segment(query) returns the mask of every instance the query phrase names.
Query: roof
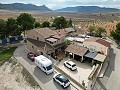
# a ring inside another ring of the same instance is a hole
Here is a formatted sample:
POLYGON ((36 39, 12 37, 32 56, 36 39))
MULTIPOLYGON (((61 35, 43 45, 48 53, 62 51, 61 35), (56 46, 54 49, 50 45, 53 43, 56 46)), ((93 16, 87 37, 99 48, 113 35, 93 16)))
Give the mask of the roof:
POLYGON ((101 62, 105 62, 104 61, 106 58, 106 56, 101 54, 97 54, 95 58, 94 59, 101 62))
POLYGON ((107 47, 110 47, 110 43, 100 38, 89 38, 84 41, 86 42, 96 42, 103 45, 107 47))
POLYGON ((54 42, 58 40, 58 39, 53 38, 51 37, 52 38, 48 38, 45 40, 52 42, 54 42))
POLYGON ((91 37, 93 38, 89 38, 84 41, 91 42, 95 42, 100 38, 95 38, 91 37))
POLYGON ((66 30, 69 34, 69 32, 74 32, 76 30, 72 28, 65 28, 65 32, 66 30))
POLYGON ((35 61, 36 59, 37 61, 42 63, 43 65, 48 66, 52 64, 52 61, 44 56, 42 55, 38 55, 40 56, 35 57, 35 61))
POLYGON ((65 35, 71 32, 76 31, 72 28, 67 28, 63 29, 59 29, 55 31, 59 34, 57 35, 65 35))
POLYGON ((40 50, 47 53, 50 51, 53 51, 54 53, 54 48, 50 45, 45 42, 39 41, 34 39, 28 38, 27 39, 27 40, 36 46, 39 47, 40 50), (46 45, 46 49, 44 51, 44 49, 46 45))
POLYGON ((61 35, 66 35, 68 32, 64 29, 59 29, 55 31, 58 33, 56 34, 61 35))
POLYGON ((99 40, 95 41, 107 47, 110 47, 110 43, 102 39, 97 39, 99 40))
POLYGON ((41 34, 44 38, 47 38, 53 35, 56 35, 57 33, 55 31, 51 30, 48 28, 38 28, 40 29, 36 29, 34 30, 41 34))
POLYGON ((51 37, 59 39, 65 36, 66 35, 61 35, 57 34, 53 36, 51 36, 51 37))
POLYGON ((71 44, 64 50, 66 51, 77 55, 82 56, 88 51, 88 49, 84 47, 73 44, 71 44))
POLYGON ((93 58, 97 55, 97 52, 92 50, 88 50, 88 52, 83 56, 90 58, 94 59, 93 58))

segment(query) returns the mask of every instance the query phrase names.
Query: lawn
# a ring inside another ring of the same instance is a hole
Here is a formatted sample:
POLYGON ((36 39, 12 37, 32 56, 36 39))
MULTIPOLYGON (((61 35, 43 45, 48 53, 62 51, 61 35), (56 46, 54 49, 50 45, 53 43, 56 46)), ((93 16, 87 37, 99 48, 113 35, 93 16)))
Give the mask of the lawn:
POLYGON ((0 61, 3 60, 11 58, 13 55, 13 53, 17 47, 9 47, 11 48, 6 48, 6 50, 4 50, 4 51, 0 53, 0 61))

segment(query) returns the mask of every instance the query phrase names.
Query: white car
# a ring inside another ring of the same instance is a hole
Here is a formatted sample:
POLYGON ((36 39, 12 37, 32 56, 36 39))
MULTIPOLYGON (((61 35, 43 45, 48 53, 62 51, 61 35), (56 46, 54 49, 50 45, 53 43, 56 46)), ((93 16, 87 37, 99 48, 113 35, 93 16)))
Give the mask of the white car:
POLYGON ((73 62, 69 60, 70 61, 66 61, 64 62, 64 66, 65 66, 73 71, 77 69, 76 64, 73 62))
POLYGON ((56 74, 53 76, 53 80, 58 83, 63 87, 61 88, 66 88, 70 85, 70 81, 66 78, 68 77, 66 77, 62 74, 56 74))

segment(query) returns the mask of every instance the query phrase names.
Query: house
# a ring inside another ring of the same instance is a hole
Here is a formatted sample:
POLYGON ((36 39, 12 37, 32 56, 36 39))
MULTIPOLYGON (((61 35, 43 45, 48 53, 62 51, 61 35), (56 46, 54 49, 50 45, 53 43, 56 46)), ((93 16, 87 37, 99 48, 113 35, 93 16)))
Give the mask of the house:
POLYGON ((110 43, 100 38, 90 38, 86 39, 83 43, 83 46, 98 52, 107 56, 109 53, 110 43))
POLYGON ((65 46, 64 42, 65 34, 58 34, 55 30, 51 30, 48 28, 41 28, 37 29, 29 30, 26 32, 27 39, 28 41, 27 48, 31 51, 35 52, 37 54, 47 54, 52 56, 56 56, 54 55, 60 52, 64 49, 64 44, 65 46))

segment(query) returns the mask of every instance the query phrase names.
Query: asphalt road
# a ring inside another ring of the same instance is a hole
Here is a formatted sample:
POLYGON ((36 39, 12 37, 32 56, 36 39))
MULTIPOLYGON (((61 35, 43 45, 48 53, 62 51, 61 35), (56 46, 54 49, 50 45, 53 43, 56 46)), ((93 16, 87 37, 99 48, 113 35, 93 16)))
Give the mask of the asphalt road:
POLYGON ((114 44, 111 45, 111 46, 109 58, 109 65, 107 69, 103 78, 97 79, 98 85, 95 85, 96 89, 94 90, 120 90, 120 49, 116 48, 117 46, 114 44))
MULTIPOLYGON (((25 67, 34 78, 38 83, 43 90, 63 90, 61 86, 57 83, 52 80, 52 78, 54 74, 54 73, 50 75, 47 75, 43 72, 37 67, 36 67, 35 63, 28 59, 27 56, 26 51, 25 53, 26 46, 21 44, 21 46, 20 44, 16 50, 15 49, 14 55, 17 60, 25 67)), ((77 90, 74 86, 70 85, 71 86, 65 89, 66 90, 77 90)), ((81 90, 83 89, 78 89, 81 90)))

